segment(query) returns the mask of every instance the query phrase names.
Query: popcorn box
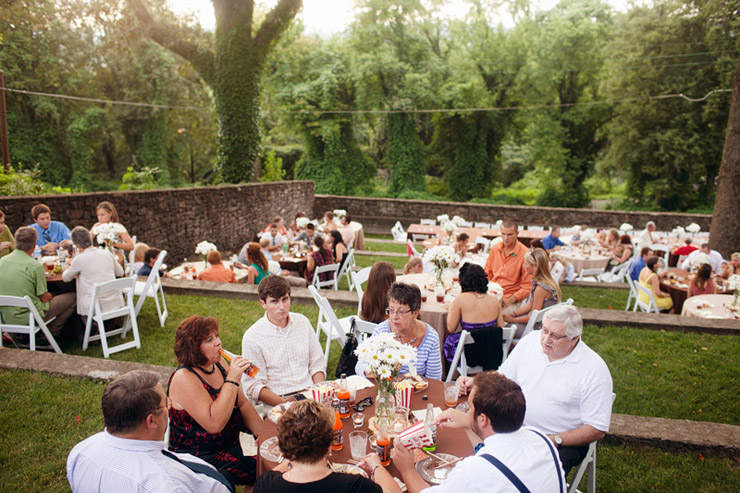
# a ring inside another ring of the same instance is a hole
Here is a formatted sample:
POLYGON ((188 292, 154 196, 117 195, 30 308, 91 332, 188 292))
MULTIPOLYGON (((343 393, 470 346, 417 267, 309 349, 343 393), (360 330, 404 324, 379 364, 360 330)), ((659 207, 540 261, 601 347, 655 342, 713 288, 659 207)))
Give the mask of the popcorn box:
POLYGON ((428 447, 434 445, 431 429, 426 425, 424 421, 420 421, 415 424, 400 432, 397 436, 403 446, 410 450, 417 449, 423 447, 428 447))
POLYGON ((413 385, 409 383, 404 382, 401 384, 396 386, 395 398, 397 407, 401 407, 408 410, 411 409, 411 404, 414 391, 413 385))
POLYGON ((334 393, 333 389, 329 387, 322 387, 318 388, 311 388, 312 397, 317 403, 325 405, 331 405, 334 393))

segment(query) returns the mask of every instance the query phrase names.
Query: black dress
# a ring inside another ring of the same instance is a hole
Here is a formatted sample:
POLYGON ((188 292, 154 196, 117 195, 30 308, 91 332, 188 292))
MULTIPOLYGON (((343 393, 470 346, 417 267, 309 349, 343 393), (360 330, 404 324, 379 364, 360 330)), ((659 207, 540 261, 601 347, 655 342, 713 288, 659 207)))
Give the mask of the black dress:
POLYGON ((285 480, 280 472, 270 471, 264 473, 257 479, 253 491, 255 493, 325 493, 329 492, 336 493, 382 493, 382 488, 370 480, 359 475, 333 472, 321 480, 309 483, 295 483, 285 480))
MULTIPOLYGON (((239 433, 247 430, 239 410, 235 403, 229 420, 221 432, 215 434, 209 433, 188 413, 184 410, 171 409, 169 414, 170 420, 170 434, 169 449, 175 452, 188 453, 198 457, 211 464, 224 474, 231 483, 242 484, 252 484, 255 478, 256 466, 256 458, 243 455, 239 438, 239 433)), ((176 371, 184 369, 196 375, 214 401, 220 393, 221 388, 214 388, 204 381, 200 375, 191 368, 186 366, 180 366, 176 371)), ((219 362, 215 364, 225 380, 226 372, 219 362)))

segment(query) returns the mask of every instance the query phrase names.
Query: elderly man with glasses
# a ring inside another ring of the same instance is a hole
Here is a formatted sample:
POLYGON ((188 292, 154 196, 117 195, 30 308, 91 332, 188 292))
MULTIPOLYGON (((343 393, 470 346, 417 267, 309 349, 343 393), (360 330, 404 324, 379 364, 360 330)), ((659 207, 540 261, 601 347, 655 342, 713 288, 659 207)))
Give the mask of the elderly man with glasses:
MULTIPOLYGON (((565 473, 582 461, 587 452, 589 443, 602 438, 609 429, 613 397, 613 383, 608 367, 600 356, 581 340, 583 320, 574 306, 564 306, 551 309, 544 316, 542 330, 532 332, 522 339, 498 371, 521 385, 526 401, 526 413, 523 424, 543 430, 557 447, 565 473)), ((466 389, 470 386, 470 381, 465 379, 461 388, 466 389)))

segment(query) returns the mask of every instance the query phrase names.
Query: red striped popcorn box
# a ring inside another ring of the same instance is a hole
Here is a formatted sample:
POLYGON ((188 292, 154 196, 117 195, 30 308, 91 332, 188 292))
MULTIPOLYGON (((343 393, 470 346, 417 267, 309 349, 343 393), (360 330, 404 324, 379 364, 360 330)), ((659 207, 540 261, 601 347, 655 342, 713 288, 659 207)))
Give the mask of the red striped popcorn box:
POLYGON ((321 404, 326 405, 331 405, 334 394, 334 389, 327 386, 323 386, 318 388, 312 388, 311 391, 313 400, 321 404))
POLYGON ((423 447, 428 447, 434 445, 431 429, 426 425, 424 421, 420 421, 409 427, 398 434, 397 437, 403 446, 410 450, 417 449, 423 447))
POLYGON ((413 385, 407 381, 403 381, 396 384, 396 390, 395 394, 396 406, 409 410, 411 409, 411 404, 414 391, 413 385))

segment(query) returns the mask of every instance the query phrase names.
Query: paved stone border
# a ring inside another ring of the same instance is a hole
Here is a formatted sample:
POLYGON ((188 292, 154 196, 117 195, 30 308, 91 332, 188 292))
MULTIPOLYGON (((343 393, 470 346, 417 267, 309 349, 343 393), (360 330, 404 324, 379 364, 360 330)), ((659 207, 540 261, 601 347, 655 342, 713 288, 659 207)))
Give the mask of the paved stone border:
MULTIPOLYGON (((705 422, 613 414, 610 429, 606 439, 620 443, 631 443, 647 445, 667 450, 689 450, 704 453, 709 453, 732 457, 740 457, 740 426, 705 422)), ((174 368, 170 367, 54 353, 50 352, 0 348, 0 368, 12 370, 39 371, 66 378, 87 378, 103 382, 110 382, 119 375, 135 369, 151 370, 160 374, 162 384, 166 385, 174 368)))

